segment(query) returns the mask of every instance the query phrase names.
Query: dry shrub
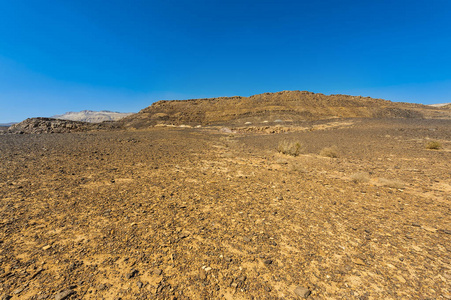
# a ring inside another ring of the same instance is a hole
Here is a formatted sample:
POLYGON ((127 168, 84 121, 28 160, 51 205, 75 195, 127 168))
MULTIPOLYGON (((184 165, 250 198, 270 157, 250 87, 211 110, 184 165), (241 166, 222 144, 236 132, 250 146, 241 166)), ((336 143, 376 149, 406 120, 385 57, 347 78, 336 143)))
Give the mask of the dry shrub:
POLYGON ((366 183, 370 181, 370 177, 369 173, 365 172, 357 172, 359 173, 352 174, 350 177, 353 182, 358 183, 366 183))
POLYGON ((288 141, 284 140, 284 141, 279 142, 278 147, 278 152, 284 154, 294 156, 298 156, 301 152, 302 148, 302 144, 300 142, 292 141, 288 141))
POLYGON ((426 148, 432 150, 438 150, 442 148, 442 146, 440 142, 436 141, 429 141, 431 142, 427 143, 426 148))
POLYGON ((338 157, 338 150, 337 146, 333 145, 335 146, 327 147, 323 148, 320 152, 320 155, 325 157, 336 158, 338 157))
POLYGON ((390 187, 392 188, 401 189, 405 188, 405 184, 403 182, 396 180, 392 180, 384 178, 379 178, 378 181, 384 186, 390 187))

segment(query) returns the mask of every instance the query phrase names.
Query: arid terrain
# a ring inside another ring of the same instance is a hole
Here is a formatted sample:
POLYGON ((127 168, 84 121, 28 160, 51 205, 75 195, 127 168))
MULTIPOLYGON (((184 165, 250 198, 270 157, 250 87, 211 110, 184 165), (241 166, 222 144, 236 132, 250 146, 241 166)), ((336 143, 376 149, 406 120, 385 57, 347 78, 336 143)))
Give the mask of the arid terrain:
POLYGON ((247 118, 208 120, 182 127, 176 122, 160 122, 173 118, 170 112, 161 112, 149 122, 140 113, 138 122, 127 116, 120 125, 77 132, 49 134, 0 134, 0 299, 303 299, 451 299, 451 122, 449 111, 412 106, 412 115, 399 107, 389 112, 402 112, 403 118, 383 118, 378 115, 307 118, 288 121, 274 111, 254 117, 246 111, 247 118), (425 147, 432 141, 436 142, 437 150, 425 147), (297 143, 296 152, 284 151, 297 143))

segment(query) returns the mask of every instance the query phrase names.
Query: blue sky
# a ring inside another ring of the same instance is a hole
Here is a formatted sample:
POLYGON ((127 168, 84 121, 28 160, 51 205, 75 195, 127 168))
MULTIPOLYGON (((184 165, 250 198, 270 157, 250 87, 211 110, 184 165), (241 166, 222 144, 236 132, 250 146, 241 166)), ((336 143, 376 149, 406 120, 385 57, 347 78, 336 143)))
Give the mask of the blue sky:
POLYGON ((75 1, 53 0, 0 0, 0 122, 20 121, 28 117, 45 116, 86 109, 136 112, 158 100, 241 95, 246 96, 259 93, 286 90, 305 90, 327 94, 350 94, 425 104, 451 102, 451 0, 373 1, 325 0, 319 1, 255 0, 192 0, 166 1, 80 0, 75 1))

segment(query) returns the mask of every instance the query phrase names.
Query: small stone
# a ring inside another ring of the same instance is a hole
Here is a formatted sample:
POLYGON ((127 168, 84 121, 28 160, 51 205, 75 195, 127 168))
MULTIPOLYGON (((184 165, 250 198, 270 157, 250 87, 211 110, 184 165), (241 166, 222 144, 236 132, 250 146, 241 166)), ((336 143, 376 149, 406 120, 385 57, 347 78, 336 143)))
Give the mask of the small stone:
POLYGON ((311 293, 311 291, 307 288, 300 286, 298 286, 294 291, 295 294, 300 297, 305 298, 309 297, 309 296, 311 293))
POLYGON ((144 284, 140 281, 138 281, 137 284, 138 288, 142 288, 144 284))
POLYGON ((156 269, 154 272, 155 275, 159 276, 164 272, 160 269, 156 269))
POLYGON ((207 275, 204 269, 201 269, 199 272, 199 277, 201 280, 205 280, 207 279, 207 275))
POLYGON ((426 230, 426 231, 435 233, 437 230, 438 229, 428 226, 422 226, 422 229, 426 230))
POLYGON ((12 298, 12 296, 5 294, 0 296, 0 300, 8 300, 12 298))
POLYGON ((23 287, 20 287, 13 291, 14 294, 20 294, 25 288, 25 286, 21 286, 23 287))
POLYGON ((74 291, 70 289, 65 289, 67 290, 64 290, 60 292, 55 295, 55 300, 62 300, 67 299, 70 295, 75 294, 75 291, 74 291))
POLYGON ((274 262, 270 259, 266 259, 265 261, 264 259, 264 264, 269 265, 273 263, 274 262))
POLYGON ((250 242, 251 240, 251 238, 247 236, 243 237, 243 240, 246 242, 250 242))
POLYGON ((364 261, 362 259, 358 258, 354 259, 352 259, 353 262, 358 265, 365 265, 364 261))
POLYGON ((129 279, 133 278, 134 276, 138 274, 138 271, 136 269, 132 269, 134 270, 130 270, 132 271, 126 275, 126 278, 129 279))
POLYGON ((51 245, 47 245, 42 248, 43 250, 47 250, 51 248, 51 245))
POLYGON ((43 268, 39 268, 31 275, 30 280, 33 279, 43 271, 43 268))

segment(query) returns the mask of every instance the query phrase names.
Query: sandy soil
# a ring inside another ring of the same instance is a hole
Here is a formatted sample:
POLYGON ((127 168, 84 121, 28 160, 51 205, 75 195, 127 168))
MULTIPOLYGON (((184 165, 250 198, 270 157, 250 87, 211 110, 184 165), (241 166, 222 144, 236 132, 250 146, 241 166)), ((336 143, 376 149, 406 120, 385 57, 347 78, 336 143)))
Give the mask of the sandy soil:
POLYGON ((148 130, 29 135, 0 135, 0 299, 153 299, 298 299, 294 289, 302 286, 309 299, 451 299, 451 122, 447 120, 354 120, 313 123, 302 129, 270 134, 266 131, 240 130, 234 133, 218 128, 154 128, 148 130), (303 145, 301 154, 295 157, 277 153, 277 146, 281 140, 298 141, 303 145), (336 146, 338 158, 319 156, 322 148, 336 146), (427 150, 424 145, 433 139, 444 146, 439 150, 427 150))

